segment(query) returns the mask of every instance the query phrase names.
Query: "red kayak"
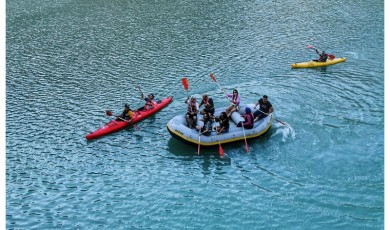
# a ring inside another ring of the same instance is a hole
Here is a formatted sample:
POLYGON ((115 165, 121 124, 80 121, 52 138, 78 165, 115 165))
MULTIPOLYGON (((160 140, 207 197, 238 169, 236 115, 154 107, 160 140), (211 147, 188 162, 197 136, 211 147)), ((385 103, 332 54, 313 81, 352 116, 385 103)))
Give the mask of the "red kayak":
POLYGON ((91 134, 86 135, 86 139, 89 140, 93 139, 98 138, 111 133, 122 129, 132 124, 134 124, 156 113, 165 107, 169 105, 173 98, 174 97, 170 96, 161 100, 157 101, 157 105, 156 103, 153 109, 147 110, 142 107, 134 111, 134 116, 131 123, 130 123, 126 121, 119 120, 119 121, 115 119, 107 123, 102 127, 93 132, 89 133, 91 134))

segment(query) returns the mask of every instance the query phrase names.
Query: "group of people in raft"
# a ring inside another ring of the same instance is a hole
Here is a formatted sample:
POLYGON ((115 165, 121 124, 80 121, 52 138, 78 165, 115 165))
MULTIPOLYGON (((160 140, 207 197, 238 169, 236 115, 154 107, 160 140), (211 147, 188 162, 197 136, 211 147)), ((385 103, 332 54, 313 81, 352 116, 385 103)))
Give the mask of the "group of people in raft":
MULTIPOLYGON (((231 103, 226 109, 227 110, 223 112, 217 117, 213 116, 215 111, 213 99, 206 94, 202 94, 202 100, 199 105, 195 97, 187 97, 184 103, 188 104, 186 116, 187 127, 194 128, 206 136, 211 134, 213 121, 218 122, 219 126, 214 127, 217 135, 228 132, 229 128, 229 120, 232 113, 239 110, 240 100, 240 96, 237 90, 235 88, 231 94, 227 94, 226 96, 231 103), (204 125, 202 127, 196 126, 198 113, 204 116, 202 119, 204 125), (200 111, 199 110, 204 104, 204 109, 200 111)), ((268 100, 268 96, 263 94, 263 97, 258 100, 254 107, 255 110, 259 104, 259 109, 252 113, 250 108, 246 107, 245 110, 246 114, 242 115, 245 121, 240 123, 236 126, 251 129, 256 121, 267 116, 274 111, 272 105, 268 100)), ((116 116, 118 121, 123 120, 131 123, 134 114, 133 110, 131 110, 129 105, 125 103, 125 107, 121 115, 116 116)), ((157 103, 154 99, 154 94, 149 94, 146 98, 142 92, 141 94, 141 98, 146 101, 144 107, 138 110, 149 110, 154 108, 157 103)))
MULTIPOLYGON (((195 97, 187 97, 185 102, 188 106, 187 112, 185 116, 186 118, 187 126, 190 128, 194 128, 203 134, 207 136, 211 134, 213 121, 218 122, 220 126, 216 126, 215 129, 217 135, 228 132, 229 128, 229 120, 232 113, 239 110, 240 102, 240 95, 235 88, 231 94, 225 94, 231 103, 226 109, 227 110, 223 112, 217 117, 214 116, 214 112, 215 112, 213 100, 206 94, 202 94, 202 102, 198 103, 195 97), (196 126, 197 122, 197 118, 198 112, 204 117, 200 120, 204 122, 202 127, 196 126), (199 110, 204 104, 204 109, 200 111, 199 110)), ((245 121, 237 123, 237 127, 243 127, 249 129, 253 128, 254 123, 259 120, 265 117, 269 114, 273 112, 272 104, 268 101, 268 97, 269 96, 265 95, 258 100, 254 107, 255 110, 259 104, 259 109, 252 113, 250 108, 246 107, 245 110, 246 114, 242 115, 245 121)))

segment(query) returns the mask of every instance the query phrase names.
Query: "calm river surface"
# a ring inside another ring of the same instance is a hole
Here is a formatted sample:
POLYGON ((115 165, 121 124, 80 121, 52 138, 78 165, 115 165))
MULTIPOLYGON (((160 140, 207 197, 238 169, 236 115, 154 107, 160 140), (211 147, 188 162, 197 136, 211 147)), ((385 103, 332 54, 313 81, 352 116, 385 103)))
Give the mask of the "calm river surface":
POLYGON ((384 229, 384 1, 334 0, 318 2, 299 0, 273 1, 250 0, 220 1, 161 0, 157 1, 121 0, 108 1, 98 0, 38 0, 24 1, 6 0, 6 229, 384 229), (218 157, 218 148, 202 149, 199 157, 196 149, 171 137, 166 128, 167 123, 172 117, 186 112, 184 101, 187 95, 181 83, 182 76, 189 78, 189 94, 197 96, 207 93, 213 98, 217 108, 228 106, 220 89, 207 75, 214 73, 221 86, 228 91, 235 88, 240 92, 242 103, 254 103, 265 93, 275 108, 276 118, 291 125, 286 127, 275 121, 267 135, 249 141, 250 152, 246 154, 244 142, 224 145, 225 158, 218 157), (126 102, 136 109, 143 104, 137 86, 159 98, 172 95, 175 99, 167 108, 138 124, 141 130, 129 128, 93 141, 86 141, 85 135, 109 121, 104 111, 109 109, 118 114, 126 102), (346 62, 324 68, 306 69, 291 69, 289 64, 319 57, 306 46, 311 45, 339 57, 348 57, 346 62))

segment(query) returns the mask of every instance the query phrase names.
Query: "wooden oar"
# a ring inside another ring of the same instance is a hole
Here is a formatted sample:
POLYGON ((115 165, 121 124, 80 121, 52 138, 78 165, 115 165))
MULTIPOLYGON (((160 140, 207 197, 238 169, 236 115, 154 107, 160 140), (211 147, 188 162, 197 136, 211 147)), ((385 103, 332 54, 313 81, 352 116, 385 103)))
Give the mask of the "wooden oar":
MULTIPOLYGON (((272 116, 273 120, 274 119, 280 123, 284 125, 285 125, 287 124, 283 122, 272 116)), ((257 110, 264 114, 268 116, 270 114, 267 114, 259 109, 257 110)))
POLYGON ((210 73, 210 77, 219 87, 224 93, 227 98, 227 93, 226 92, 220 85, 217 81, 213 73, 210 73))
POLYGON ((199 128, 198 141, 198 155, 200 155, 200 138, 201 132, 201 128, 199 128))
POLYGON ((244 126, 243 124, 242 126, 244 137, 245 142, 246 146, 245 148, 247 153, 248 151, 249 153, 249 148, 247 142, 245 131, 244 126))
MULTIPOLYGON (((225 94, 227 98, 228 99, 226 91, 220 86, 215 77, 213 73, 210 73, 210 77, 219 87, 225 94)), ((243 128, 243 132, 246 146, 246 150, 248 153, 249 149, 246 138, 244 127, 243 128)))

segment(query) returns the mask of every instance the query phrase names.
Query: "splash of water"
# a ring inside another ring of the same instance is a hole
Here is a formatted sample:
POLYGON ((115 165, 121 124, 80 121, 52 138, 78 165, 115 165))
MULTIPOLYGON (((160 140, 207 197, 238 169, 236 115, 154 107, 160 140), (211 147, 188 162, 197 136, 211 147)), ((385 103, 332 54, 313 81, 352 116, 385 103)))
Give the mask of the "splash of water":
POLYGON ((292 139, 295 140, 296 133, 295 132, 293 128, 287 123, 284 124, 286 125, 280 124, 275 124, 275 127, 276 125, 278 129, 277 130, 273 136, 277 135, 282 134, 282 141, 285 142, 290 135, 292 139))

